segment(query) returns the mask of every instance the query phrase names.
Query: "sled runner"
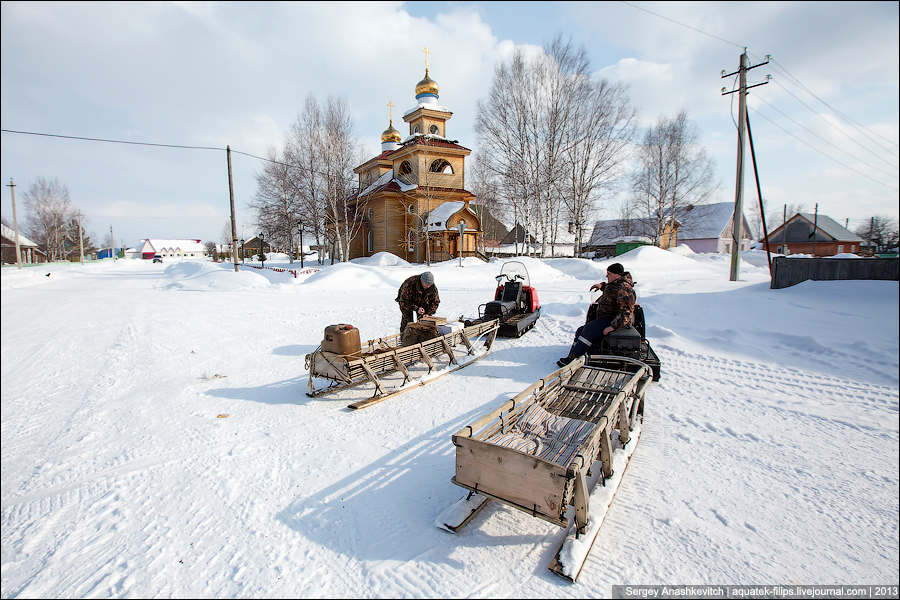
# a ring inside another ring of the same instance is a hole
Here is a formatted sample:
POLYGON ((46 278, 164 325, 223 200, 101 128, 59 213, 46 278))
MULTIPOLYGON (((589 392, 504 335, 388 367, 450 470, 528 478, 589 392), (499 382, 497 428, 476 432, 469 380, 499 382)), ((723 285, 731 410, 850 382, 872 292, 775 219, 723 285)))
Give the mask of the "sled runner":
POLYGON ((497 319, 467 327, 447 327, 448 332, 428 340, 403 346, 400 334, 370 340, 361 345, 359 351, 346 354, 331 353, 321 346, 304 359, 309 373, 307 395, 311 397, 371 383, 374 387, 372 397, 350 404, 349 408, 356 409, 363 408, 427 383, 439 377, 469 365, 489 352, 497 334, 498 324, 497 319), (401 385, 391 387, 384 381, 385 377, 399 372, 403 377, 401 385), (315 387, 314 378, 326 379, 331 383, 319 388, 315 387), (424 367, 412 370, 413 365, 424 367))
POLYGON ((588 356, 580 358, 533 384, 495 410, 457 432, 452 438, 456 451, 456 474, 450 481, 469 490, 469 494, 439 516, 435 525, 452 532, 458 531, 492 499, 567 529, 567 533, 549 569, 575 582, 594 540, 640 435, 645 391, 652 378, 651 368, 643 362, 627 357, 606 355, 588 356), (590 481, 600 482, 591 489, 590 481))

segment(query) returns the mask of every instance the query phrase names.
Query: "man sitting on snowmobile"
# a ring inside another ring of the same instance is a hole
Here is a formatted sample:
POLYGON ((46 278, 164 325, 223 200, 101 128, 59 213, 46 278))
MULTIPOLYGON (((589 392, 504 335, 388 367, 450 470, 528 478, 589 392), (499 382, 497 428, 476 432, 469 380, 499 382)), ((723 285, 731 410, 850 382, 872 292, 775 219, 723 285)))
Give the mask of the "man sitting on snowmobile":
POLYGON ((592 285, 591 291, 599 289, 603 292, 600 298, 590 306, 586 323, 577 329, 574 340, 567 356, 560 358, 557 362, 558 366, 563 367, 586 353, 592 346, 614 330, 633 324, 636 296, 633 289, 633 284, 630 274, 626 277, 624 267, 619 263, 614 263, 607 268, 607 282, 599 282, 592 285))

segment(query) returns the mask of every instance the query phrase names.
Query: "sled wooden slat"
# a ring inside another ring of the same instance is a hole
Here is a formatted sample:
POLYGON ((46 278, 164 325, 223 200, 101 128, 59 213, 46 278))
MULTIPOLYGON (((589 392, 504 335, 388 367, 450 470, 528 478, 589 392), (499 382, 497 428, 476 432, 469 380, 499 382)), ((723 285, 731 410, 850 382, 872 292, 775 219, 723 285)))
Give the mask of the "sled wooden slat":
MULTIPOLYGON (((638 361, 611 360, 609 369, 593 356, 589 365, 580 359, 536 382, 491 412, 458 431, 453 437, 456 454, 456 468, 452 483, 562 527, 572 526, 576 531, 588 531, 590 523, 589 489, 587 475, 593 463, 600 460, 599 477, 601 481, 613 477, 614 453, 629 442, 631 426, 642 415, 644 394, 653 374, 650 367, 638 361), (540 433, 536 423, 554 423, 552 433, 540 433), (566 430, 569 441, 560 436, 566 430), (591 426, 585 435, 585 422, 591 426)), ((553 563, 560 569, 558 557, 553 563)), ((580 571, 579 563, 574 576, 580 571)))
POLYGON ((466 366, 490 351, 499 325, 497 319, 487 322, 474 324, 461 330, 408 346, 399 346, 400 334, 369 340, 361 345, 365 350, 361 355, 343 356, 325 353, 319 350, 307 356, 310 391, 306 394, 313 397, 326 393, 369 383, 374 384, 374 397, 354 404, 367 406, 407 390, 416 385, 423 385, 434 378, 438 358, 443 358, 446 371, 441 374, 466 366), (402 390, 386 387, 383 378, 399 371, 403 376, 402 390), (427 375, 417 380, 409 368, 418 363, 424 363, 428 371, 427 375), (313 377, 339 382, 340 386, 332 385, 314 389, 313 377), (475 356, 476 343, 484 340, 483 354, 475 356))

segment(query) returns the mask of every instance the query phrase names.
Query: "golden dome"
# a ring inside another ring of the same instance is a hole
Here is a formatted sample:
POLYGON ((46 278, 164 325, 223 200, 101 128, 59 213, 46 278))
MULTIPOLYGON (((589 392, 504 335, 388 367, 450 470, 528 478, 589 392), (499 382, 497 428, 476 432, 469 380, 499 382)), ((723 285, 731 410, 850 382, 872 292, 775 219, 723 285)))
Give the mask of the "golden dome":
POLYGON ((415 90, 416 96, 423 94, 432 94, 437 96, 439 90, 437 82, 431 79, 428 74, 428 69, 426 68, 425 76, 416 86, 415 90))
POLYGON ((392 127, 392 120, 388 128, 384 131, 381 136, 381 140, 384 144, 384 142, 395 142, 399 143, 402 139, 399 131, 392 127))

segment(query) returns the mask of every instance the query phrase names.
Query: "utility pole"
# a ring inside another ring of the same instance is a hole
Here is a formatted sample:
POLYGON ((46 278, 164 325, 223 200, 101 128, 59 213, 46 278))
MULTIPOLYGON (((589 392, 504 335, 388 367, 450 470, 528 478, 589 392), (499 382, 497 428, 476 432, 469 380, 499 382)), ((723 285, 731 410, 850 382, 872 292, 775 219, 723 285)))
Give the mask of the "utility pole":
POLYGON ((767 54, 765 62, 752 66, 748 66, 749 61, 746 48, 740 57, 740 65, 739 70, 728 74, 722 73, 722 78, 730 77, 739 74, 739 89, 728 91, 723 86, 721 95, 726 95, 739 92, 738 128, 738 139, 734 212, 732 222, 732 234, 730 276, 730 281, 737 281, 739 276, 740 260, 743 236, 743 208, 744 158, 746 119, 747 110, 746 105, 747 89, 768 83, 768 81, 748 86, 746 74, 749 70, 768 63, 770 58, 767 54))
POLYGON ((115 247, 115 243, 112 226, 110 224, 110 239, 112 248, 111 249, 111 255, 114 259, 117 258, 116 253, 115 247))
POLYGON ((83 237, 82 216, 79 211, 78 217, 79 231, 80 262, 80 264, 84 265, 84 260, 83 237))
POLYGON ((233 182, 232 171, 231 154, 230 145, 226 145, 227 166, 231 216, 232 250, 232 254, 235 272, 239 271, 237 255, 237 243, 236 226, 234 204, 233 182))
POLYGON ((16 209, 14 193, 14 189, 15 185, 11 177, 9 187, 10 187, 11 195, 13 217, 15 232, 15 247, 17 268, 22 269, 21 253, 20 248, 19 233, 16 213, 16 209))

